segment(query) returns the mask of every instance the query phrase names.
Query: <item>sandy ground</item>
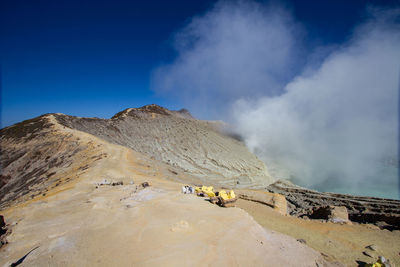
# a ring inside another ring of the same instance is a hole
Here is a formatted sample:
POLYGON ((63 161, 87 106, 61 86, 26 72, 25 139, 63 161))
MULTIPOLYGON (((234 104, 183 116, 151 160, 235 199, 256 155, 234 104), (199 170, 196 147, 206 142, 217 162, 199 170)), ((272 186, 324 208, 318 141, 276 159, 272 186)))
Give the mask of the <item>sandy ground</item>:
POLYGON ((359 224, 347 225, 343 225, 313 220, 305 220, 294 217, 281 215, 269 207, 255 202, 251 202, 243 200, 239 200, 236 205, 245 210, 260 224, 265 228, 289 235, 297 239, 304 239, 308 245, 318 251, 322 252, 329 261, 338 261, 349 266, 357 266, 357 261, 365 262, 369 263, 373 262, 373 258, 367 256, 362 253, 367 250, 371 255, 376 257, 381 255, 391 260, 396 266, 400 266, 400 231, 394 231, 382 230, 372 225, 363 225, 359 224), (364 247, 374 244, 378 247, 377 252, 372 252, 364 247))
POLYGON ((250 215, 240 208, 221 208, 193 195, 185 195, 180 192, 181 184, 164 179, 168 170, 161 165, 150 161, 138 153, 116 145, 104 146, 108 157, 96 162, 94 166, 72 182, 59 186, 55 195, 50 190, 46 196, 41 196, 23 204, 2 211, 6 221, 12 225, 12 234, 8 237, 9 243, 0 250, 0 266, 8 266, 23 256, 33 248, 40 246, 30 254, 20 266, 202 266, 206 265, 261 266, 330 266, 318 252, 288 236, 262 227, 250 215), (95 184, 105 178, 124 182, 123 186, 100 186, 96 188, 95 184), (136 185, 147 180, 152 186, 139 191, 136 185))

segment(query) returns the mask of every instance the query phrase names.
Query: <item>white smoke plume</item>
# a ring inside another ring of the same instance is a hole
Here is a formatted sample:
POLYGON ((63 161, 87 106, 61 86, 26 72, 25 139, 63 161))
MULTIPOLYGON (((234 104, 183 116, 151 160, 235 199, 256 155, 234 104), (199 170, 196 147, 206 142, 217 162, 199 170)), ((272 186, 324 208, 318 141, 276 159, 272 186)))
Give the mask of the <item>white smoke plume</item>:
POLYGON ((292 20, 284 9, 276 7, 264 7, 256 3, 239 1, 241 2, 219 2, 209 12, 202 16, 193 18, 186 27, 176 34, 174 44, 178 54, 176 60, 171 64, 160 67, 155 72, 152 86, 156 92, 180 100, 191 108, 192 112, 203 117, 210 117, 220 118, 230 105, 239 98, 254 98, 279 94, 284 86, 293 76, 295 72, 295 63, 301 51, 295 48, 295 41, 297 37, 301 38, 301 31, 292 20))
POLYGON ((190 108, 209 116, 223 115, 243 137, 249 148, 265 161, 271 172, 278 178, 288 178, 299 184, 325 191, 333 191, 399 198, 398 166, 398 114, 400 59, 400 10, 369 9, 370 18, 354 30, 352 38, 329 53, 315 64, 304 64, 300 59, 314 58, 311 52, 306 53, 300 40, 303 35, 301 28, 283 9, 275 6, 263 6, 250 2, 219 2, 214 8, 203 16, 194 18, 176 37, 178 57, 172 64, 160 67, 155 73, 153 86, 159 92, 178 97, 190 108))

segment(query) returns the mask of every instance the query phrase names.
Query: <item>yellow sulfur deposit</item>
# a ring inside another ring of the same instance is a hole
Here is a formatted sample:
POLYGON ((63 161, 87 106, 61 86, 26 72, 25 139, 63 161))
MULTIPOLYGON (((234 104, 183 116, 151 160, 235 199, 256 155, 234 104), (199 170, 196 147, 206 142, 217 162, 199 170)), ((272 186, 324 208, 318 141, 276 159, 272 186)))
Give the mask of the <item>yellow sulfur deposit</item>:
POLYGON ((210 197, 214 197, 216 196, 214 192, 213 191, 213 187, 211 186, 204 186, 200 187, 196 187, 195 189, 196 193, 203 193, 210 197))
POLYGON ((225 190, 221 190, 219 193, 219 196, 224 200, 228 200, 233 199, 235 198, 235 194, 233 190, 231 190, 228 194, 225 190))

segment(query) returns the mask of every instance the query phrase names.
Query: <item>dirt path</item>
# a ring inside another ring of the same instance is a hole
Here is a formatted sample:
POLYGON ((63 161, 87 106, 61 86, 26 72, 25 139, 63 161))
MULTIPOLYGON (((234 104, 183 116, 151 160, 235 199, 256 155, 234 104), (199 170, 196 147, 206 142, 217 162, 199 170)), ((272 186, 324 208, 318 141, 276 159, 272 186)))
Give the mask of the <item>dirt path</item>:
POLYGON ((148 159, 140 154, 116 145, 103 146, 108 157, 99 161, 71 185, 66 186, 65 190, 59 190, 57 194, 50 194, 29 203, 3 211, 6 221, 12 224, 12 234, 8 237, 9 243, 0 250, 0 266, 8 266, 20 258, 33 248, 40 247, 29 254, 21 266, 183 266, 225 265, 248 266, 322 266, 327 264, 319 253, 290 237, 263 228, 243 210, 238 208, 223 209, 193 195, 183 195, 180 191, 181 184, 164 179, 168 168, 148 159), (115 186, 100 186, 96 187, 95 183, 104 179, 123 181, 125 185, 115 186), (136 185, 147 180, 152 186, 139 191, 136 185))

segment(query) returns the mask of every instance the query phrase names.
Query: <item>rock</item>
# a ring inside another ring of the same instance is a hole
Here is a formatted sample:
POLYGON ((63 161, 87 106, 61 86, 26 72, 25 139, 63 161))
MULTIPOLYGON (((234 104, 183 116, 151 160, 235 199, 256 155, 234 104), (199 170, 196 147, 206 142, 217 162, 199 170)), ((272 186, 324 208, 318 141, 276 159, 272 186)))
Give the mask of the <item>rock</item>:
POLYGON ((235 207, 235 203, 237 200, 237 198, 236 197, 232 199, 225 200, 220 197, 218 197, 219 201, 215 204, 217 204, 222 207, 228 208, 231 207, 235 207))
MULTIPOLYGON (((3 215, 0 215, 0 228, 2 228, 6 226, 5 222, 4 217, 3 215)), ((1 235, 3 233, 1 232, 0 232, 1 235)))
POLYGON ((374 258, 374 256, 371 252, 367 251, 363 251, 363 253, 364 255, 369 257, 374 258))
POLYGON ((6 237, 10 232, 5 222, 4 217, 3 215, 0 215, 0 248, 4 245, 8 243, 6 237))
POLYGON ((351 221, 364 224, 368 223, 378 225, 380 229, 395 230, 400 230, 400 200, 386 199, 373 197, 357 196, 333 193, 323 193, 298 186, 286 180, 278 180, 278 181, 270 185, 266 188, 269 192, 278 193, 286 197, 288 205, 288 214, 303 218, 310 216, 314 209, 326 206, 342 206, 347 208, 348 218, 351 221))
POLYGON ((347 208, 343 206, 325 206, 321 207, 318 207, 313 209, 310 218, 317 219, 322 219, 330 221, 334 223, 350 223, 348 216, 347 208))
POLYGON ((392 227, 391 225, 384 221, 378 221, 374 224, 379 227, 379 229, 383 230, 384 229, 391 229, 392 227))
POLYGON ((367 246, 364 248, 366 248, 372 251, 377 251, 377 246, 373 244, 367 246))
POLYGON ((343 206, 331 206, 331 212, 330 221, 331 221, 335 223, 342 223, 351 224, 351 222, 349 220, 347 208, 343 206))
POLYGON ((271 207, 276 211, 283 215, 287 215, 287 209, 288 205, 285 197, 282 195, 275 193, 265 192, 261 191, 247 190, 235 190, 235 191, 240 199, 257 202, 271 207))
POLYGON ((107 185, 111 185, 111 182, 106 179, 105 179, 97 184, 100 186, 107 185))
POLYGON ((361 224, 361 226, 362 226, 369 229, 376 230, 380 230, 379 226, 378 226, 374 224, 361 224))
POLYGON ((179 173, 173 170, 168 169, 169 171, 175 175, 179 175, 177 174, 179 173))
POLYGON ((219 198, 217 197, 210 197, 210 203, 215 204, 217 204, 219 202, 219 198))
POLYGON ((274 194, 272 198, 273 204, 273 208, 278 212, 283 215, 286 215, 287 213, 287 203, 286 198, 282 195, 278 194, 274 194))
POLYGON ((96 187, 97 188, 99 187, 97 186, 102 186, 107 185, 114 186, 123 185, 123 182, 122 181, 114 182, 109 181, 105 179, 104 180, 98 183, 96 187))
MULTIPOLYGON (((389 259, 386 259, 386 258, 382 256, 378 256, 378 258, 377 262, 374 262, 370 264, 364 264, 364 266, 375 266, 390 267, 392 266, 389 259)), ((367 255, 366 252, 363 252, 365 255, 369 256, 371 255, 367 255)))
POLYGON ((385 258, 386 257, 380 256, 378 258, 378 262, 382 264, 386 267, 391 267, 390 260, 385 258))
POLYGON ((298 242, 305 244, 307 243, 306 240, 302 239, 297 239, 298 242))

